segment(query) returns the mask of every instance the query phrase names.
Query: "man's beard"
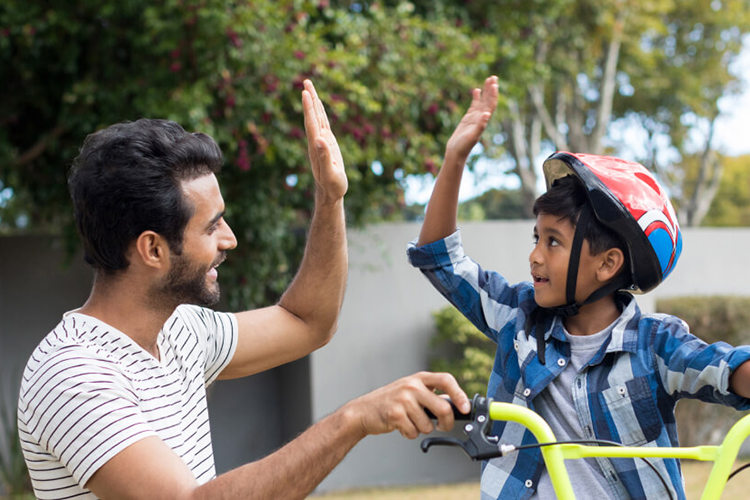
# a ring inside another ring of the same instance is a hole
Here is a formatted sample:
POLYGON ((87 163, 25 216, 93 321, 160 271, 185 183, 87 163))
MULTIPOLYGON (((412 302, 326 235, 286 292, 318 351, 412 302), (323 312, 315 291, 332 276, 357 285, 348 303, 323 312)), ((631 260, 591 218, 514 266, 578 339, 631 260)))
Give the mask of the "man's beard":
POLYGON ((219 264, 226 257, 223 252, 210 266, 203 266, 196 264, 187 258, 172 254, 172 266, 164 281, 152 290, 152 297, 158 303, 173 308, 181 304, 193 304, 201 306, 212 306, 219 302, 220 292, 218 281, 208 282, 207 274, 211 268, 219 264))

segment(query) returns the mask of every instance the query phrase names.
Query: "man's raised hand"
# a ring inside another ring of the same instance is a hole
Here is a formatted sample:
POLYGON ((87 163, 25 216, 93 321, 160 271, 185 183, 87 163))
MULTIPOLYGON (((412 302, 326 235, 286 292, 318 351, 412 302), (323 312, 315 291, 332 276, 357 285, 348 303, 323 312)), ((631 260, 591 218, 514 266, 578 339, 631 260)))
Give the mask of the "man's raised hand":
POLYGON ((305 128, 308 142, 308 152, 316 185, 316 200, 323 203, 333 203, 342 198, 347 191, 348 185, 343 159, 336 139, 332 131, 324 108, 311 81, 305 80, 302 95, 305 128))

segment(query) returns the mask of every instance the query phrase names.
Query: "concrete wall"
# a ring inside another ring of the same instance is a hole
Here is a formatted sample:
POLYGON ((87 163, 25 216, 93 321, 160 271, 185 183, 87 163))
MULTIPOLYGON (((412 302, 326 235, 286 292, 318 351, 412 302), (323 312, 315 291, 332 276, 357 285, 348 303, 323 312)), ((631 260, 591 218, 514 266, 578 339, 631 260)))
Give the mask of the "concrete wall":
MULTIPOLYGON (((312 355, 313 416, 317 419, 333 410, 345 401, 404 375, 428 368, 429 339, 435 333, 430 313, 448 304, 419 273, 407 263, 405 255, 406 243, 418 235, 420 225, 406 223, 373 226, 363 231, 350 231, 350 271, 347 293, 338 332, 330 344, 312 355)), ((321 491, 368 485, 443 482, 478 478, 477 468, 457 450, 438 448, 425 455, 419 450, 418 442, 411 442, 398 435, 370 437, 360 444, 320 486, 321 491)), ((750 264, 742 257, 750 242, 750 229, 685 229, 683 254, 673 274, 655 291, 637 298, 643 312, 653 312, 656 298, 686 295, 730 294, 750 296, 750 264)), ((485 268, 500 271, 513 283, 529 279, 528 255, 532 248, 532 221, 493 221, 460 224, 466 252, 485 268)))
MULTIPOLYGON (((434 332, 431 313, 447 304, 417 271, 406 263, 405 245, 419 233, 419 224, 388 224, 350 232, 350 271, 347 294, 338 331, 331 343, 305 360, 243 380, 216 383, 209 396, 217 469, 222 472, 269 453, 296 434, 313 419, 318 419, 353 398, 405 375, 428 368, 429 342, 434 332)), ((68 268, 63 265, 63 252, 48 238, 26 237, 0 237, 0 375, 5 376, 9 367, 21 368, 37 343, 59 320, 63 312, 80 306, 88 295, 92 273, 76 258, 68 268)), ((424 455, 419 449, 419 440, 409 441, 397 434, 367 437, 319 487, 318 492, 371 485, 438 483, 478 479, 479 469, 457 449, 437 448, 424 455)), ((683 256, 673 275, 657 290, 638 299, 644 311, 653 311, 656 297, 703 294, 750 295, 750 265, 741 258, 750 246, 750 229, 691 229, 684 231, 685 245, 683 256)), ((528 254, 531 250, 533 222, 527 221, 462 223, 462 232, 467 253, 487 268, 501 271, 512 282, 528 279, 528 254)))

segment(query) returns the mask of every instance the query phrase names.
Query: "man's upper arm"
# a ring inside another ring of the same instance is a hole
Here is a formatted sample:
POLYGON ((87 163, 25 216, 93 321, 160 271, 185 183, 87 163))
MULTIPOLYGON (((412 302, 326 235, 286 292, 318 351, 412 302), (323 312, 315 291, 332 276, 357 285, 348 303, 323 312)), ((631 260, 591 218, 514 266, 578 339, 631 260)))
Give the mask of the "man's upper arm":
POLYGON ((238 329, 238 345, 232 360, 219 376, 221 380, 241 377, 264 371, 300 358, 322 346, 319 339, 304 321, 279 305, 242 312, 236 314, 238 329))
POLYGON ((175 499, 188 498, 191 491, 197 487, 198 483, 185 463, 157 436, 150 436, 134 443, 118 453, 98 469, 86 484, 86 488, 92 491, 97 497, 116 500, 125 499, 175 499))

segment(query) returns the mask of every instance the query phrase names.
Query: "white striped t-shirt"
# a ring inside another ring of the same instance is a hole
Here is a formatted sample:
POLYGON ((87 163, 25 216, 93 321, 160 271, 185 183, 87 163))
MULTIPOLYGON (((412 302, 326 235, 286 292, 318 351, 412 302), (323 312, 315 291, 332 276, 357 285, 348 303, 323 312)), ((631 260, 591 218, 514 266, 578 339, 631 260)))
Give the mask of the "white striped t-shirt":
POLYGON ((36 496, 40 499, 92 499, 97 498, 83 487, 95 472, 110 459, 128 446, 148 436, 157 435, 184 460, 200 484, 215 477, 215 471, 206 399, 206 388, 228 364, 234 354, 237 343, 237 324, 234 315, 183 304, 171 316, 158 336, 159 360, 150 355, 125 334, 92 317, 75 312, 67 313, 53 331, 49 333, 32 354, 25 369, 20 392, 18 412, 19 435, 36 496))

